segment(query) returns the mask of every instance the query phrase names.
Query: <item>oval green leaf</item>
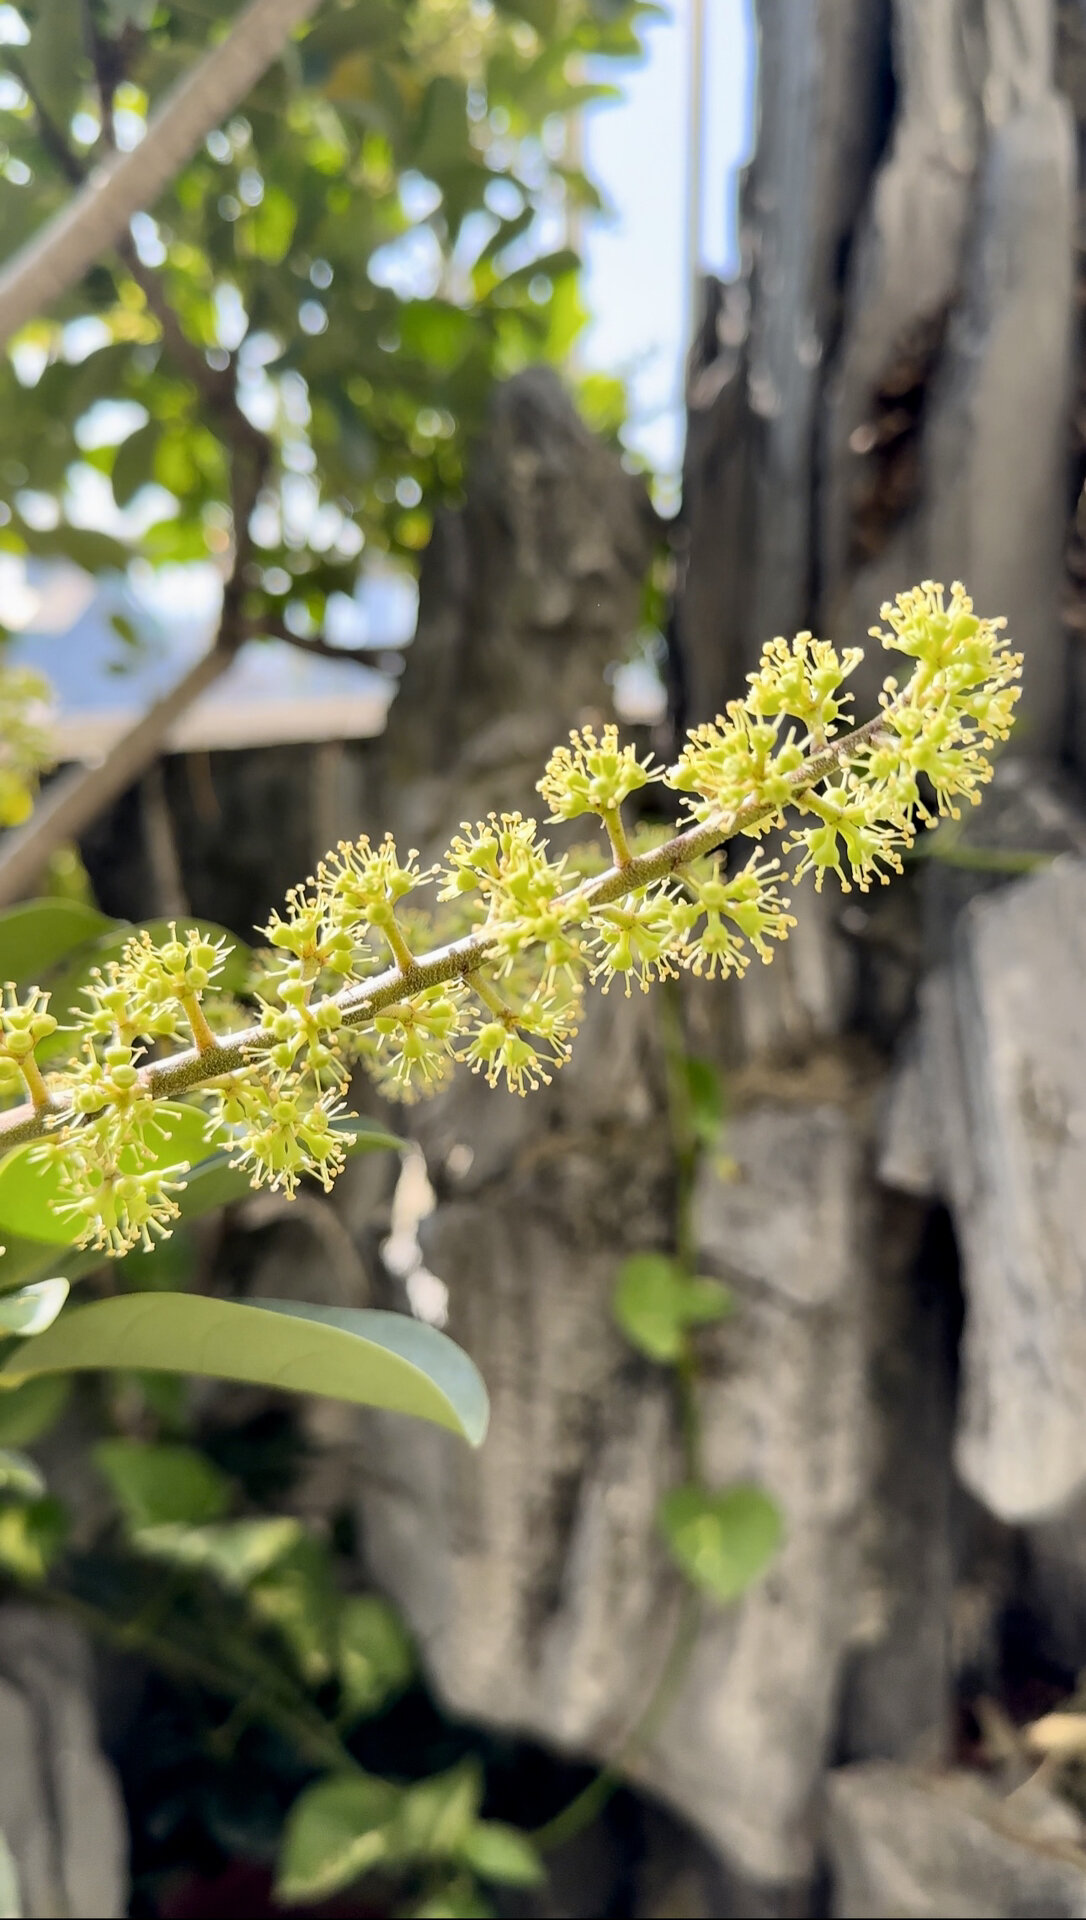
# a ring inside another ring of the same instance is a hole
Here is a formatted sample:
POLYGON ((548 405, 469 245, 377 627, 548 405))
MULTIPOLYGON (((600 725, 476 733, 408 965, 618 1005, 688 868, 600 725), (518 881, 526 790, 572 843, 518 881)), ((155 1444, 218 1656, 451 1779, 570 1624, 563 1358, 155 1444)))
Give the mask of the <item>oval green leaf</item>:
MULTIPOLYGON (((0 1164, 0 1232, 10 1231, 24 1238, 63 1247, 72 1244, 72 1224, 59 1218, 53 1208, 64 1201, 57 1164, 34 1162, 35 1143, 28 1143, 12 1150, 0 1164)), ((167 1167, 185 1162, 194 1165, 207 1157, 207 1116, 199 1108, 163 1102, 156 1105, 156 1131, 147 1135, 148 1144, 154 1148, 154 1166, 167 1167)), ((133 1161, 132 1169, 150 1163, 133 1161)))
POLYGON ((0 915, 0 981, 12 981, 19 985, 41 984, 41 977, 70 953, 98 939, 118 924, 95 909, 80 902, 57 899, 38 899, 21 904, 0 915))
POLYGON ((47 1332, 15 1350, 0 1368, 2 1378, 22 1380, 46 1373, 96 1369, 183 1372, 338 1398, 352 1403, 415 1415, 459 1434, 475 1447, 484 1439, 488 1417, 487 1391, 475 1365, 449 1338, 424 1323, 381 1310, 320 1307, 296 1302, 262 1302, 259 1306, 186 1294, 154 1293, 109 1298, 66 1312, 47 1332))

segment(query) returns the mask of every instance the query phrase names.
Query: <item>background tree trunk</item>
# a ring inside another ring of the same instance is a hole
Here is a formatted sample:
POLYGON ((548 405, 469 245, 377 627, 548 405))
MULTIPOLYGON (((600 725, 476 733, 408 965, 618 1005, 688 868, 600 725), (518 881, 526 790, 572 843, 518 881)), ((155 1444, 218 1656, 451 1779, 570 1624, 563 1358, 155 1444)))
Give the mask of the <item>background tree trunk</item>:
MULTIPOLYGON (((979 1799, 969 1845, 939 1847, 945 1801, 926 1791, 894 1822, 906 1766, 945 1766, 960 1748, 959 1712, 989 1692, 1020 1706, 1086 1662, 1086 1535, 1075 1505, 1086 1477, 1086 1228, 1080 984, 1086 925, 1079 628, 1064 622, 1073 470, 1079 9, 1012 0, 831 0, 799 10, 761 9, 761 132, 743 192, 743 276, 710 289, 690 371, 680 635, 689 720, 717 711, 771 634, 810 625, 848 642, 862 636, 885 596, 926 576, 965 578, 983 611, 1005 612, 1027 658, 1023 719, 984 808, 952 851, 874 899, 803 898, 798 934, 772 969, 728 990, 685 995, 689 1031, 729 1074, 731 1179, 704 1170, 696 1210, 702 1261, 738 1291, 735 1320, 704 1339, 704 1445, 711 1479, 760 1478, 785 1509, 787 1544, 769 1579, 734 1609, 706 1617, 678 1699, 635 1773, 718 1847, 740 1889, 775 1910, 805 1908, 828 1858, 834 1912, 925 1911, 972 1897, 991 1867, 1008 1914, 1033 1868, 1033 1814, 979 1799), (1033 851, 1072 857, 1007 887, 1033 851)), ((460 1711, 583 1752, 606 1755, 636 1716, 664 1654, 677 1586, 655 1543, 654 1504, 678 1469, 675 1412, 660 1376, 630 1356, 610 1324, 610 1286, 624 1252, 669 1243, 669 1168, 652 1013, 603 1002, 569 1075, 530 1107, 483 1097, 466 1081, 420 1124, 439 1198, 424 1239, 428 1262, 451 1286, 451 1329, 479 1359, 496 1393, 493 1439, 477 1462, 423 1430, 386 1439, 381 1475, 363 1493, 369 1561, 416 1625, 438 1690, 460 1711)), ((582 716, 603 660, 596 580, 625 568, 625 592, 608 598, 612 652, 632 617, 638 557, 609 490, 580 491, 577 433, 567 421, 546 456, 512 410, 492 468, 429 584, 440 627, 426 627, 390 730, 389 766, 424 844, 466 782, 484 804, 523 802, 549 738, 582 716), (573 563, 569 527, 600 551, 596 570, 573 563)), ((1077 1911, 1086 1885, 1081 1853, 1052 1910, 1077 1911)), ((876 657, 857 704, 873 701, 882 676, 876 657)))
MULTIPOLYGON (((726 1074, 730 1171, 704 1163, 694 1208, 700 1262, 735 1288, 734 1318, 700 1338, 704 1465, 712 1483, 754 1477, 781 1503, 787 1538, 770 1576, 736 1607, 707 1612, 671 1711, 633 1765, 638 1780, 708 1839, 727 1873, 706 1911, 894 1913, 1086 1911, 1084 1828, 1070 1807, 951 1764, 976 1756, 988 1698, 1021 1720, 1061 1698, 1086 1660, 1086 1045, 1081 984, 1086 953, 1086 754, 1076 493, 1084 475, 1075 316, 1083 69, 1081 8, 1041 0, 814 0, 803 8, 761 8, 760 141, 743 189, 743 276, 710 288, 691 364, 678 631, 688 721, 707 716, 740 687, 765 637, 810 625, 847 643, 863 635, 885 597, 927 575, 964 577, 984 612, 1005 612, 1027 658, 1023 720, 981 810, 947 846, 877 896, 801 895, 798 930, 771 968, 727 989, 692 982, 681 1004, 689 1044, 726 1074)), ((359 1500, 368 1565, 412 1621, 435 1689, 458 1713, 583 1756, 610 1757, 643 1707, 669 1650, 682 1591, 655 1532, 656 1503, 682 1470, 670 1377, 634 1356, 611 1318, 613 1279, 624 1254, 673 1244, 675 1186, 657 998, 629 1003, 595 997, 575 1059, 552 1087, 522 1103, 466 1076, 414 1121, 437 1197, 422 1237, 427 1264, 450 1287, 450 1329, 482 1366, 494 1399, 494 1427, 479 1457, 420 1425, 368 1419, 359 1500)), ((530 373, 501 390, 466 509, 439 524, 423 575, 419 632, 381 749, 345 756, 319 807, 297 807, 292 756, 269 757, 230 794, 231 835, 206 818, 178 837, 193 907, 246 925, 335 833, 393 829, 428 857, 460 821, 492 806, 532 808, 542 759, 568 727, 608 713, 605 669, 624 652, 657 528, 617 459, 588 436, 550 376, 530 373), (268 793, 284 834, 267 846, 268 793)), ((371 1241, 377 1161, 352 1166, 339 1205, 358 1242, 371 1241)), ((878 693, 877 659, 857 706, 878 693)))

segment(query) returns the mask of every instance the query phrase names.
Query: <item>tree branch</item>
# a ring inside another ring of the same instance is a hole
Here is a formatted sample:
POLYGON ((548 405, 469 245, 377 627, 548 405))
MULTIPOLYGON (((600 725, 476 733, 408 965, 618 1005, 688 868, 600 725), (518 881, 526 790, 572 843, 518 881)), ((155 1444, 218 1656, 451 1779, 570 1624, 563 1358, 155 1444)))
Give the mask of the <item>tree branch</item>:
POLYGON ((103 809, 129 787, 154 760, 175 721, 231 665, 236 648, 221 645, 221 636, 168 693, 152 705, 95 767, 70 769, 47 788, 28 823, 5 837, 0 862, 0 908, 25 896, 33 887, 50 856, 64 842, 79 837, 103 809))
MULTIPOLYGON (((690 827, 658 846, 571 888, 554 906, 555 916, 586 919, 593 910, 620 899, 632 890, 663 880, 731 839, 784 810, 778 803, 753 799, 732 814, 690 827)), ((493 957, 494 941, 483 930, 413 959, 409 967, 395 966, 370 979, 349 985, 331 997, 339 1009, 344 1027, 365 1026, 378 1011, 439 984, 468 979, 493 957)), ((267 1045, 267 1034, 256 1026, 230 1035, 212 1049, 189 1049, 143 1067, 139 1076, 154 1098, 171 1099, 252 1065, 254 1049, 267 1045)), ((796 795, 816 785, 856 751, 871 742, 885 726, 885 713, 880 714, 812 755, 786 779, 796 795)), ((43 1113, 28 1103, 0 1114, 0 1141, 3 1151, 44 1134, 50 1113, 63 1110, 58 1105, 43 1113)))
POLYGON ((133 151, 113 154, 95 170, 62 211, 16 253, 0 273, 0 345, 45 310, 123 237, 133 213, 152 206, 211 130, 232 111, 279 56, 292 30, 313 15, 321 0, 252 0, 223 41, 212 47, 151 116, 144 140, 133 151))
POLYGON ((353 647, 339 647, 319 636, 305 637, 293 633, 282 621, 272 618, 263 618, 246 622, 245 638, 277 639, 304 653, 317 657, 356 664, 372 664, 374 658, 400 650, 386 642, 363 643, 353 647))

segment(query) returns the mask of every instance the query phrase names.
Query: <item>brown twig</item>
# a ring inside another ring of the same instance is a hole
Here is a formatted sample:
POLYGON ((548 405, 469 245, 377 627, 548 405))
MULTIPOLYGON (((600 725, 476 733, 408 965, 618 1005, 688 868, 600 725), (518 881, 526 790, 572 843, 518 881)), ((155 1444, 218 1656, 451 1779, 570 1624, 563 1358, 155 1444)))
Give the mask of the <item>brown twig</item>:
POLYGON ((387 642, 364 643, 350 647, 340 647, 319 636, 299 636, 292 632, 281 620, 272 617, 246 621, 245 638, 277 639, 310 656, 357 664, 372 664, 374 657, 398 650, 387 642))

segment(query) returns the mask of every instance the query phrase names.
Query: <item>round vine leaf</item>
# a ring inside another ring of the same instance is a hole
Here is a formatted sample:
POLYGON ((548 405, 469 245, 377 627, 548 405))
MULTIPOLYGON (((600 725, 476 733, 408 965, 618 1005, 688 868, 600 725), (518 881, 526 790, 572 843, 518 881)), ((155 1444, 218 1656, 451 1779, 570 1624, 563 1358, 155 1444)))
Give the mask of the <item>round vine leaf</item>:
MULTIPOLYGON (((0 1163, 0 1234, 7 1230, 24 1238, 63 1247, 72 1244, 72 1221, 59 1218, 54 1208, 65 1203, 57 1161, 38 1162, 33 1158, 36 1143, 30 1142, 13 1149, 0 1163)), ((207 1157, 207 1116, 195 1107, 162 1102, 155 1105, 155 1130, 147 1133, 147 1143, 153 1150, 153 1162, 131 1159, 131 1171, 146 1165, 166 1167, 184 1162, 197 1163, 207 1157)), ((122 1152, 121 1163, 124 1167, 126 1155, 122 1152)))
POLYGON ((293 1302, 249 1303, 158 1291, 109 1298, 66 1312, 47 1332, 15 1349, 0 1368, 0 1377, 21 1380, 47 1373, 99 1369, 193 1373, 285 1390, 320 1394, 358 1404, 415 1415, 459 1434, 477 1447, 485 1436, 489 1405, 483 1380, 468 1356, 444 1335, 424 1323, 383 1310, 331 1308, 293 1302))
POLYGON ((780 1509, 765 1491, 754 1484, 738 1484, 722 1492, 711 1492, 692 1484, 677 1488, 660 1501, 659 1524, 673 1559, 692 1584, 722 1603, 736 1598, 764 1573, 779 1549, 783 1532, 780 1509))
POLYGON ((41 984, 41 977, 68 955, 116 928, 117 923, 95 909, 80 902, 57 899, 40 899, 23 903, 0 914, 0 980, 12 981, 21 986, 41 984))
POLYGON ((731 1297, 727 1288, 716 1279, 688 1274, 680 1261, 666 1254, 649 1252, 630 1256, 619 1269, 613 1303, 616 1321, 633 1346, 658 1363, 675 1363, 683 1353, 688 1328, 720 1320, 730 1311, 731 1297))

